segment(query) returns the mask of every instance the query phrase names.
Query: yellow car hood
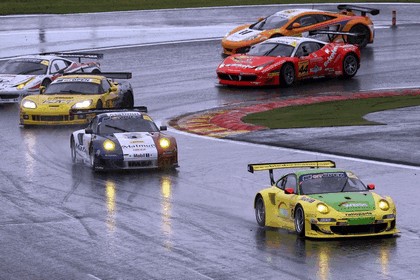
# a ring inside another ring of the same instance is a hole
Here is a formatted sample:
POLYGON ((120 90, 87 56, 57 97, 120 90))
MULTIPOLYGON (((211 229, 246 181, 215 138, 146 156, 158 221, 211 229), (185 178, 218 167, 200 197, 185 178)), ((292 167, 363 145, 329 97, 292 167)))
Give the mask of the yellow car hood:
POLYGON ((35 95, 24 98, 30 100, 36 103, 37 107, 35 110, 43 112, 67 112, 71 109, 73 105, 79 102, 90 100, 92 100, 91 106, 87 108, 95 108, 97 101, 100 97, 100 95, 77 95, 73 94, 61 95, 48 95, 38 94, 40 95, 35 95))

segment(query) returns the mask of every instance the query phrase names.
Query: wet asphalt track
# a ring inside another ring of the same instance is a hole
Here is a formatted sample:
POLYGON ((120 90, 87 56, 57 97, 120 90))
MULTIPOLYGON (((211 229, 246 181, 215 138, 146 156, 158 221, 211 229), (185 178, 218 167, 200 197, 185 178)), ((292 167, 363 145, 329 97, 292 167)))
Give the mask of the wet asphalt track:
MULTIPOLYGON (((418 189, 419 168, 346 158, 232 141, 222 141, 169 131, 177 137, 180 153, 180 168, 172 172, 123 172, 104 174, 94 174, 82 166, 72 166, 68 142, 72 127, 23 129, 18 126, 17 106, 1 106, 2 132, 0 136, 2 151, 0 186, 1 232, 0 279, 338 279, 416 279, 419 273, 420 223, 417 214, 420 193, 418 189), (255 193, 269 182, 267 174, 249 174, 245 167, 250 162, 334 159, 338 166, 353 170, 367 183, 375 183, 379 193, 392 195, 398 206, 398 224, 401 234, 399 238, 316 241, 299 239, 293 234, 282 230, 258 229, 251 204, 255 193)), ((345 82, 333 80, 304 83, 281 92, 278 88, 241 90, 216 86, 215 69, 220 61, 220 48, 218 40, 105 50, 104 70, 133 71, 136 104, 148 106, 154 119, 163 122, 174 116, 215 107, 281 96, 285 98, 296 95, 311 96, 322 92, 368 90, 380 87, 418 86, 417 46, 420 41, 412 34, 418 32, 419 20, 413 16, 420 10, 420 6, 398 7, 408 13, 400 18, 401 26, 390 30, 389 6, 381 6, 381 15, 375 19, 378 26, 376 43, 363 52, 363 65, 354 80, 345 82)), ((185 19, 190 29, 193 23, 204 28, 211 17, 225 18, 221 26, 231 20, 236 24, 246 15, 253 19, 259 17, 266 8, 200 10, 129 13, 133 22, 142 22, 158 27, 160 22, 180 28, 185 19)), ((30 39, 24 45, 46 48, 50 34, 47 28, 44 44, 30 39)), ((86 39, 78 43, 82 48, 100 47, 101 43, 86 39)), ((34 16, 30 30, 37 31, 39 18, 34 16)), ((6 55, 2 48, 1 57, 11 56, 8 48, 6 55)), ((417 134, 406 134, 411 138, 417 134)))

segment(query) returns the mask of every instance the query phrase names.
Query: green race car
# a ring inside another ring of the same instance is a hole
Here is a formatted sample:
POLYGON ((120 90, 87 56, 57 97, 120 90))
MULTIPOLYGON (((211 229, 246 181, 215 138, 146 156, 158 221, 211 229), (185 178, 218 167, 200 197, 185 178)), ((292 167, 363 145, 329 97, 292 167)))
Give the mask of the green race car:
POLYGON ((393 235, 399 232, 396 227, 396 208, 392 199, 388 196, 382 196, 373 192, 376 187, 372 184, 365 185, 355 174, 350 171, 335 168, 335 163, 331 161, 307 161, 299 162, 248 164, 248 172, 268 170, 270 176, 271 186, 260 191, 255 196, 254 205, 257 223, 262 226, 282 228, 294 231, 301 237, 322 238, 357 237, 387 235, 393 235), (287 174, 274 181, 273 170, 285 168, 307 168, 287 174))

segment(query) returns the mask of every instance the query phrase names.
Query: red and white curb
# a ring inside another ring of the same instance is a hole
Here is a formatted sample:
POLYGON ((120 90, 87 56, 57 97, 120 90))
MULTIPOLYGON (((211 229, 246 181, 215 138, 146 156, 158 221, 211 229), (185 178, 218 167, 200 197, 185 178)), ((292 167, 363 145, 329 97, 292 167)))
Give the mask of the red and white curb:
POLYGON ((403 89, 401 90, 387 90, 363 92, 348 95, 342 95, 338 94, 312 97, 297 98, 284 100, 280 100, 257 104, 249 105, 241 105, 230 108, 226 107, 213 109, 206 111, 183 115, 171 120, 168 124, 176 129, 196 134, 219 138, 245 133, 253 131, 267 129, 267 127, 254 125, 242 122, 242 118, 248 114, 260 112, 288 106, 295 106, 334 101, 371 98, 380 97, 385 97, 403 95, 420 95, 420 89, 403 89))

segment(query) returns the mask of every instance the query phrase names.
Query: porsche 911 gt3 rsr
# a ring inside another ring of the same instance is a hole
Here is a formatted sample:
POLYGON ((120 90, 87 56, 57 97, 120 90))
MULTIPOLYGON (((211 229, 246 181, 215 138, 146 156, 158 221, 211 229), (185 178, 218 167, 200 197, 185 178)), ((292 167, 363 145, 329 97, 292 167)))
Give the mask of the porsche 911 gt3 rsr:
MULTIPOLYGON (((219 79, 219 83, 224 85, 243 86, 257 86, 280 85, 285 87, 290 86, 296 81, 310 78, 331 77, 335 77, 340 76, 346 78, 351 78, 356 74, 360 66, 360 49, 355 45, 343 43, 328 43, 310 38, 296 37, 280 37, 267 40, 251 47, 251 50, 246 54, 238 54, 227 57, 218 67, 216 71, 219 79)), ((334 32, 322 32, 325 33, 336 33, 334 32)))
MULTIPOLYGON (((372 43, 374 39, 374 26, 372 20, 365 14, 378 15, 380 10, 352 5, 338 5, 339 12, 333 12, 309 9, 292 9, 280 11, 265 18, 261 18, 258 22, 251 24, 246 24, 238 27, 229 32, 222 40, 223 54, 228 55, 239 53, 245 53, 249 51, 250 46, 264 41, 271 38, 283 36, 307 36, 308 31, 324 29, 335 31, 358 33, 362 33, 363 36, 348 38, 349 43, 354 44, 358 44, 361 48, 365 47, 368 43, 372 43), (356 15, 353 11, 359 11, 362 15, 356 15)), ((337 36, 336 39, 340 40, 341 36, 337 36)))
MULTIPOLYGON (((93 112, 100 113, 94 117, 87 128, 73 132, 70 139, 71 156, 75 164, 79 159, 91 166, 93 170, 126 169, 139 169, 156 168, 165 169, 178 167, 178 150, 175 138, 160 132, 167 129, 165 125, 158 128, 151 118, 146 112, 148 108, 142 107, 135 107, 134 109, 121 111, 103 110, 94 110, 93 112)), ((81 114, 89 114, 88 110, 81 114)))
POLYGON ((85 115, 70 115, 71 110, 76 109, 115 108, 130 108, 134 106, 133 91, 131 85, 126 82, 118 82, 113 79, 127 79, 131 78, 131 73, 121 72, 115 72, 111 73, 101 73, 100 75, 80 74, 65 75, 58 78, 54 81, 46 88, 41 87, 41 94, 27 96, 21 101, 20 108, 20 125, 61 125, 84 124, 89 122, 89 116, 85 115))
POLYGON ((391 197, 377 194, 371 191, 376 187, 372 184, 365 185, 352 171, 335 168, 335 163, 331 161, 309 161, 305 162, 291 162, 248 164, 248 172, 268 170, 270 175, 271 187, 259 191, 255 197, 254 204, 257 223, 261 226, 289 229, 296 232, 300 237, 319 238, 358 237, 371 236, 394 235, 399 232, 396 227, 396 207, 391 197), (273 170, 283 168, 312 168, 289 173, 276 180, 274 179, 273 170))
POLYGON ((102 58, 103 54, 83 53, 54 53, 20 57, 11 59, 4 64, 0 69, 0 103, 17 103, 25 96, 39 93, 39 86, 45 87, 58 77, 66 73, 86 72, 89 73, 100 73, 100 65, 96 62, 90 62, 82 63, 81 58, 97 59, 102 58), (66 59, 67 58, 79 58, 79 62, 66 59))

